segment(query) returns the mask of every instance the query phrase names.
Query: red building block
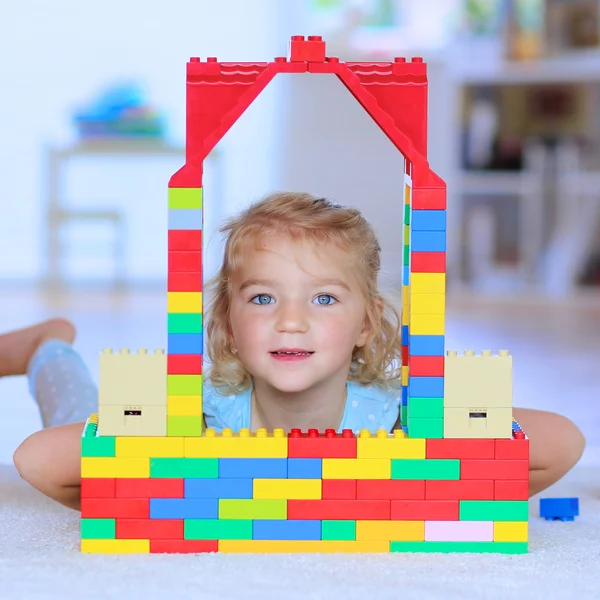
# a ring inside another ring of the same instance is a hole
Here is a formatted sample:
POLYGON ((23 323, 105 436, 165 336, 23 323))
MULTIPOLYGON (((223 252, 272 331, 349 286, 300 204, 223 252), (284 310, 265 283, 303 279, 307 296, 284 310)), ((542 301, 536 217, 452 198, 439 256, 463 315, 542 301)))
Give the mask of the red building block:
POLYGON ((202 272, 170 272, 168 275, 168 292, 202 292, 202 272))
POLYGON ((412 377, 444 377, 444 366, 445 356, 411 356, 409 359, 409 372, 412 377))
POLYGON ((289 52, 291 62, 321 62, 325 61, 326 45, 321 36, 309 36, 306 40, 304 36, 295 35, 291 37, 289 52))
POLYGON ((446 191, 444 187, 436 188, 423 188, 413 187, 412 208, 415 210, 425 209, 434 210, 446 210, 446 191))
POLYGON ((357 498, 357 480, 322 480, 322 500, 338 500, 342 499, 347 500, 353 500, 357 498))
POLYGON ((414 273, 446 273, 446 252, 411 252, 410 261, 410 270, 414 273))
POLYGON ((168 255, 168 266, 169 272, 202 272, 202 251, 175 251, 169 250, 168 255))
POLYGON ((184 534, 184 523, 183 519, 176 520, 166 519, 116 519, 116 539, 158 539, 162 540, 170 539, 183 540, 184 534))
POLYGON ((202 251, 202 230, 168 230, 168 250, 171 251, 177 250, 182 251, 195 251, 193 250, 202 251))
POLYGON ((503 480, 509 480, 528 479, 529 475, 529 460, 473 460, 467 459, 461 461, 460 470, 460 476, 462 480, 484 479, 503 480))
POLYGON ((357 480, 357 494, 356 496, 358 500, 425 500, 425 481, 401 480, 357 480))
MULTIPOLYGON (((426 442, 426 458, 433 458, 440 459, 444 458, 455 459, 493 459, 495 451, 494 446, 494 439, 428 439, 426 442)), ((490 479, 484 476, 479 479, 490 479)))
POLYGON ((321 520, 390 520, 390 501, 382 500, 288 500, 287 515, 288 520, 300 519, 321 520))
POLYGON ((207 553, 218 552, 218 541, 214 540, 168 540, 150 539, 150 553, 173 553, 177 554, 190 553, 207 553))
POLYGON ((116 480, 109 478, 81 478, 81 498, 112 498, 116 497, 115 488, 116 490, 116 480))
POLYGON ((497 459, 520 460, 518 459, 529 460, 529 439, 495 439, 495 458, 497 459))
POLYGON ((167 374, 183 374, 187 375, 196 374, 202 374, 202 355, 198 354, 190 355, 177 355, 169 354, 167 358, 167 374))
POLYGON ((288 438, 288 458, 357 458, 357 445, 356 438, 351 430, 343 430, 342 434, 336 434, 335 430, 331 429, 326 430, 324 435, 320 435, 316 429, 309 429, 307 434, 303 434, 300 429, 292 429, 288 438))
POLYGON ((528 500, 529 496, 529 480, 499 480, 494 482, 494 500, 528 500))
POLYGON ((172 478, 125 478, 116 480, 116 498, 184 498, 184 479, 172 478))
POLYGON ((449 500, 439 501, 431 500, 417 501, 391 500, 391 520, 459 520, 459 500, 449 500))
POLYGON ((145 519, 149 518, 149 506, 150 502, 149 498, 106 498, 100 499, 82 498, 81 505, 81 518, 132 518, 145 519))
POLYGON ((454 481, 432 480, 428 480, 425 485, 425 496, 427 500, 494 500, 494 481, 490 480, 458 480, 454 481))

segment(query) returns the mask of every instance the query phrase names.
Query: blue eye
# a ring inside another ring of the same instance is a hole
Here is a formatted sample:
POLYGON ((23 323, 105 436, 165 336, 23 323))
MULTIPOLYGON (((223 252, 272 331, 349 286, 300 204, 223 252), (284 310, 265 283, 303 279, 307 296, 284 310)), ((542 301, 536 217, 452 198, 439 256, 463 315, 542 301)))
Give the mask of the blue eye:
POLYGON ((338 301, 332 296, 328 294, 319 294, 315 299, 317 304, 322 305, 330 305, 338 301), (331 302, 327 301, 329 300, 333 301, 331 302))
POLYGON ((254 296, 251 300, 252 303, 262 305, 271 304, 270 300, 274 300, 271 295, 266 294, 262 294, 260 295, 254 296), (255 300, 259 300, 256 303, 255 300))

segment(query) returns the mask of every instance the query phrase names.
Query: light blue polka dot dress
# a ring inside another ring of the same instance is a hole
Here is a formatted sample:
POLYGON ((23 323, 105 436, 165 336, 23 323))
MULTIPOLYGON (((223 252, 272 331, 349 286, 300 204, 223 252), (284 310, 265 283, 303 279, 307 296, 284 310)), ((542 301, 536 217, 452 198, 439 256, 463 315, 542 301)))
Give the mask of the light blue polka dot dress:
MULTIPOLYGON (((365 428, 374 433, 378 430, 384 429, 390 433, 399 419, 401 399, 401 388, 386 390, 376 385, 363 385, 356 382, 348 381, 346 406, 339 430, 350 429, 357 433, 365 428)), ((251 397, 252 387, 241 393, 230 395, 223 395, 205 379, 203 390, 203 407, 207 426, 213 428, 217 431, 227 428, 237 431, 243 428, 249 428, 251 421, 251 397)))

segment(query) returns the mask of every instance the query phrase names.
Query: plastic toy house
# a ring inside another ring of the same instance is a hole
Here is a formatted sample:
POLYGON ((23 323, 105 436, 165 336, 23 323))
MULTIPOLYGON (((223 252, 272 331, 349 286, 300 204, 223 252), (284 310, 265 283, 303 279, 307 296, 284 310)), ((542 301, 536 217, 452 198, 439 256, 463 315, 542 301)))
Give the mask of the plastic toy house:
POLYGON ((345 63, 327 56, 322 38, 294 36, 290 45, 290 58, 277 58, 271 63, 220 63, 214 58, 192 58, 187 65, 187 163, 170 179, 168 201, 168 350, 103 352, 100 361, 100 413, 89 418, 82 439, 82 552, 99 553, 300 552, 484 552, 521 553, 527 551, 529 441, 512 418, 512 359, 508 352, 445 352, 446 184, 429 167, 427 160, 427 66, 418 58, 377 63, 345 63), (337 76, 405 157, 404 186, 398 193, 404 204, 402 430, 392 432, 278 431, 202 431, 202 288, 203 160, 277 73, 306 73, 337 76))

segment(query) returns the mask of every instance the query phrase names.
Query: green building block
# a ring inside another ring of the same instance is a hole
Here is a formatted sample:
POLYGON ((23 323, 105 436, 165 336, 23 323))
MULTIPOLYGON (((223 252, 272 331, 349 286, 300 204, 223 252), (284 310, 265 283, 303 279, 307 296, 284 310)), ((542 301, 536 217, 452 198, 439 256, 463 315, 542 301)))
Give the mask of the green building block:
POLYGON ((83 518, 81 521, 81 539, 116 539, 116 519, 109 519, 83 518))
POLYGON ((408 422, 408 407, 406 406, 401 406, 401 410, 400 419, 402 425, 406 425, 408 422))
POLYGON ((405 266, 409 266, 410 262, 410 247, 407 245, 405 245, 403 251, 403 265, 405 266))
POLYGON ((167 393, 170 395, 198 395, 202 393, 202 375, 168 375, 167 380, 167 393))
POLYGON ((460 460, 456 459, 391 459, 391 479, 394 480, 400 479, 405 480, 460 480, 460 460))
POLYGON ((416 542, 397 542, 391 541, 390 548, 390 552, 434 552, 449 553, 456 552, 489 553, 520 554, 527 553, 528 546, 527 542, 436 542, 432 541, 416 542))
POLYGON ((322 534, 321 536, 322 540, 355 541, 356 539, 356 521, 352 520, 322 520, 322 534))
POLYGON ((81 454, 84 457, 116 457, 116 438, 112 436, 107 436, 105 437, 82 437, 81 454))
POLYGON ((218 464, 218 458, 150 458, 150 478, 193 478, 214 479, 218 478, 219 471, 218 464))
POLYGON ((444 414, 444 398, 415 398, 409 397, 408 406, 409 419, 418 418, 443 418, 444 414))
POLYGON ((184 539, 203 540, 251 540, 253 535, 253 520, 221 519, 186 519, 184 522, 184 539))
POLYGON ((168 333, 202 333, 203 331, 202 313, 170 313, 168 316, 168 333))
POLYGON ((257 520, 264 519, 283 520, 287 519, 287 500, 271 499, 219 499, 219 519, 248 519, 257 520))
POLYGON ((409 415, 408 420, 408 438, 426 438, 442 439, 444 436, 444 422, 443 418, 414 418, 409 415))
POLYGON ((202 416, 191 416, 169 415, 167 418, 167 436, 182 437, 196 437, 202 435, 204 425, 202 416))
POLYGON ((168 209, 202 209, 203 193, 202 188, 168 188, 168 209))
POLYGON ((409 204, 405 204, 404 207, 404 225, 410 225, 411 206, 409 204))
POLYGON ((504 501, 500 500, 480 501, 473 501, 465 500, 460 502, 460 506, 459 519, 466 521, 528 521, 528 501, 504 501))

